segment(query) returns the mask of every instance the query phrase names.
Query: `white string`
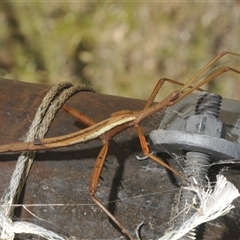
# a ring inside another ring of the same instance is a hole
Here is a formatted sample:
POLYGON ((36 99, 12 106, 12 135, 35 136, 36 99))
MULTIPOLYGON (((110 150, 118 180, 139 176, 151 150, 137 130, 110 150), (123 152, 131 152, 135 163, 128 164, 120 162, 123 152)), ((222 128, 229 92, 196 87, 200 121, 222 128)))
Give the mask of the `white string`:
POLYGON ((202 188, 195 186, 190 186, 186 188, 193 191, 199 196, 200 202, 200 206, 197 212, 188 220, 183 223, 181 227, 170 232, 165 234, 162 238, 159 238, 159 240, 176 240, 182 237, 192 229, 203 223, 210 221, 228 213, 234 207, 231 202, 236 198, 240 196, 238 189, 222 175, 218 175, 216 184, 214 190, 209 188, 205 190, 202 188))
MULTIPOLYGON (((0 236, 1 240, 13 240, 16 233, 30 233, 38 235, 50 240, 65 240, 68 238, 64 238, 52 232, 30 223, 20 221, 12 222, 11 218, 14 208, 14 203, 17 202, 27 178, 35 156, 35 152, 22 152, 19 157, 14 171, 12 175, 8 189, 5 192, 0 201, 1 206, 0 209, 0 236)), ((75 87, 70 83, 61 83, 55 86, 47 93, 38 109, 34 119, 26 135, 26 141, 29 142, 33 141, 36 138, 43 138, 47 132, 50 125, 60 107, 61 107, 68 98, 77 92, 82 91, 93 91, 92 89, 84 85, 75 87)))

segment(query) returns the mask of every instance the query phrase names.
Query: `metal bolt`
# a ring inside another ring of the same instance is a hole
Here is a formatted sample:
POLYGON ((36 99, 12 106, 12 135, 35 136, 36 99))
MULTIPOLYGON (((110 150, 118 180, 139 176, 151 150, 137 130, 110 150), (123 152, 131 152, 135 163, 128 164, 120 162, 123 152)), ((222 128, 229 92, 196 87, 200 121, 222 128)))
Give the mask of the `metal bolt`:
MULTIPOLYGON (((231 148, 240 148, 237 146, 224 139, 226 132, 225 123, 218 119, 222 100, 222 96, 207 92, 203 92, 199 95, 195 110, 195 114, 185 119, 185 123, 181 130, 158 130, 151 132, 150 137, 154 145, 158 150, 161 149, 176 153, 187 151, 184 171, 189 181, 193 182, 193 177, 197 182, 197 184, 203 187, 207 185, 207 180, 208 166, 211 160, 223 155, 223 158, 229 158, 230 154, 234 158, 232 155, 227 152, 222 152, 225 148, 218 149, 218 143, 216 145, 216 139, 221 142, 223 140, 222 145, 227 143, 231 148), (213 144, 217 146, 216 148, 213 148, 213 144), (206 143, 207 141, 207 145, 203 145, 206 143)), ((175 221, 175 227, 179 226, 193 215, 195 211, 194 207, 199 204, 196 194, 182 188, 180 202, 178 203, 175 221)), ((186 240, 195 238, 195 230, 193 230, 180 239, 186 240)), ((240 157, 240 149, 237 152, 237 157, 240 157)))
MULTIPOLYGON (((187 119, 185 125, 184 124, 185 131, 194 133, 203 134, 209 133, 209 135, 219 137, 225 136, 225 124, 218 119, 222 100, 221 96, 211 93, 203 92, 199 95, 195 110, 195 114, 187 119)), ((186 156, 186 160, 184 170, 185 174, 190 182, 194 183, 193 177, 199 186, 204 187, 207 185, 208 166, 211 160, 211 156, 205 153, 195 152, 187 152, 186 156)), ((178 208, 178 213, 175 219, 174 223, 175 227, 180 227, 183 222, 191 217, 195 212, 194 206, 200 204, 196 194, 194 192, 183 189, 182 188, 180 202, 178 208)), ((184 240, 191 239, 195 238, 196 233, 196 229, 193 229, 180 239, 184 240)))

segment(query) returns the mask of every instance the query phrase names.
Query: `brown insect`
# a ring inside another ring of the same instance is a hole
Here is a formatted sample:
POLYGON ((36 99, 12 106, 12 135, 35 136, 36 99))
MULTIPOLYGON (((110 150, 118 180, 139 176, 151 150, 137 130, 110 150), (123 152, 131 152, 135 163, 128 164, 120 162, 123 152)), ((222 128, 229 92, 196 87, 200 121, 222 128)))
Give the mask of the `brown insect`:
POLYGON ((240 57, 240 55, 232 52, 223 52, 218 55, 190 79, 187 83, 183 84, 171 79, 163 78, 159 80, 148 100, 143 110, 136 112, 126 111, 122 111, 112 114, 111 117, 97 123, 85 115, 70 107, 64 105, 64 110, 87 126, 86 128, 76 132, 62 136, 42 139, 37 139, 33 142, 12 143, 0 146, 0 152, 11 152, 44 150, 68 146, 89 141, 99 137, 101 139, 103 146, 98 155, 93 169, 89 187, 89 193, 92 199, 119 227, 123 233, 127 235, 129 239, 133 239, 128 231, 109 211, 95 195, 106 158, 110 141, 115 135, 130 127, 134 126, 137 130, 138 135, 143 153, 147 156, 165 167, 187 182, 185 176, 165 163, 164 161, 150 153, 145 137, 142 132, 140 125, 142 121, 151 115, 172 105, 179 101, 192 92, 197 89, 201 91, 200 87, 209 82, 218 76, 226 72, 231 71, 240 74, 240 71, 229 67, 225 67, 217 71, 208 77, 204 78, 200 78, 216 61, 226 55, 238 58, 240 57), (167 81, 181 86, 180 89, 171 93, 159 103, 152 105, 157 94, 165 81, 167 81))

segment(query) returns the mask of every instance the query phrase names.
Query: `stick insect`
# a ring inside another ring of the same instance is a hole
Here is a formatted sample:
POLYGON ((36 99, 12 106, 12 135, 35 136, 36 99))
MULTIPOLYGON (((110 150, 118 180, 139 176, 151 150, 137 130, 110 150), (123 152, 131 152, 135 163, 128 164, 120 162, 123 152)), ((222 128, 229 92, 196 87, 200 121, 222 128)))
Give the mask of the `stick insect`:
POLYGON ((114 113, 111 117, 97 123, 96 123, 88 117, 69 107, 64 107, 65 110, 89 127, 79 131, 62 136, 42 139, 37 139, 33 142, 17 143, 6 144, 0 146, 0 153, 5 152, 32 151, 51 149, 68 146, 89 141, 99 137, 103 144, 95 163, 89 187, 89 193, 91 198, 117 225, 129 239, 133 239, 131 236, 129 231, 115 218, 95 195, 107 154, 110 140, 117 134, 132 126, 136 128, 140 142, 141 147, 144 154, 153 160, 159 163, 187 182, 186 177, 181 173, 171 167, 159 158, 150 153, 145 137, 142 132, 140 124, 144 119, 157 112, 173 105, 195 90, 201 90, 200 87, 222 74, 229 71, 240 74, 239 70, 229 67, 225 67, 217 71, 205 79, 201 77, 215 62, 224 56, 228 55, 236 58, 240 58, 240 54, 229 52, 222 52, 206 65, 189 80, 184 84, 175 81, 171 79, 163 78, 159 80, 148 100, 143 110, 137 112, 125 111, 114 113), (180 89, 171 93, 159 103, 153 105, 153 102, 158 92, 166 81, 180 85, 180 89))

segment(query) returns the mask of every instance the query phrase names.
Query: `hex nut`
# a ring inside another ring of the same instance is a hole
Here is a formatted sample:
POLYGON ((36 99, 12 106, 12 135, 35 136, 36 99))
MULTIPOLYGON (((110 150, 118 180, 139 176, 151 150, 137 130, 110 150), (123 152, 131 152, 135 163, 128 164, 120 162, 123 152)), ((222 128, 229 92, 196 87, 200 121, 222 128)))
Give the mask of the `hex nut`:
POLYGON ((225 138, 226 132, 226 127, 224 122, 214 116, 209 115, 205 114, 202 114, 198 115, 194 115, 187 118, 181 130, 192 133, 196 133, 204 135, 206 135, 214 137, 225 138))

